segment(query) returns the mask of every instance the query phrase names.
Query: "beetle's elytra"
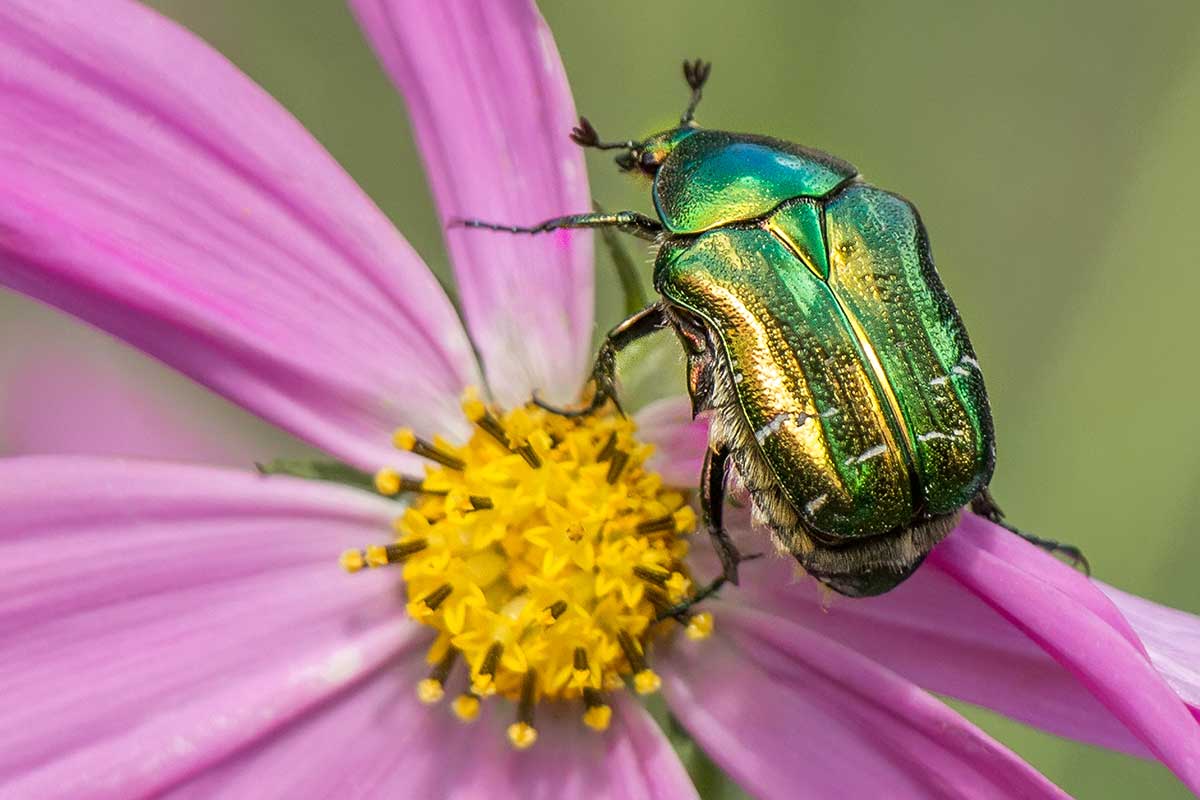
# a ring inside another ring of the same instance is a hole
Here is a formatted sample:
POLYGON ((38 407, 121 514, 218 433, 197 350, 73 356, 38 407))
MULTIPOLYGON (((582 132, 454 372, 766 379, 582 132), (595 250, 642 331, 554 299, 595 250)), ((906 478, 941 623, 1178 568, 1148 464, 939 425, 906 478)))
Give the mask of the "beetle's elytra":
POLYGON ((730 458, 778 547, 794 556, 806 571, 842 595, 863 596, 885 593, 910 575, 968 506, 998 521, 1000 514, 986 492, 994 467, 994 435, 983 378, 965 327, 935 271, 926 234, 916 210, 907 200, 863 182, 854 166, 832 156, 775 138, 702 129, 692 121, 710 66, 698 61, 683 65, 693 95, 679 126, 638 141, 603 143, 585 118, 571 136, 585 147, 620 150, 618 166, 650 177, 657 220, 634 212, 579 214, 525 228, 470 221, 466 225, 530 234, 566 227, 614 227, 658 244, 653 283, 661 299, 611 330, 592 371, 596 391, 588 407, 560 413, 590 414, 615 397, 615 354, 626 345, 667 325, 676 331, 687 354, 688 382, 694 413, 711 413, 710 443, 700 487, 703 516, 726 569, 723 579, 736 581, 739 554, 722 528, 723 495, 730 458))

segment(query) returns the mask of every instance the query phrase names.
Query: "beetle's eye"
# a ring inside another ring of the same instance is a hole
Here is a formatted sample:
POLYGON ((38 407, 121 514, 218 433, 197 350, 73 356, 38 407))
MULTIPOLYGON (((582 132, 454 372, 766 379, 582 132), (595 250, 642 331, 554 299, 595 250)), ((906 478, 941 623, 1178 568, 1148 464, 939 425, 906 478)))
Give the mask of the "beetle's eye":
POLYGON ((647 150, 642 152, 639 158, 640 167, 647 171, 652 171, 659 166, 660 160, 656 152, 647 150))

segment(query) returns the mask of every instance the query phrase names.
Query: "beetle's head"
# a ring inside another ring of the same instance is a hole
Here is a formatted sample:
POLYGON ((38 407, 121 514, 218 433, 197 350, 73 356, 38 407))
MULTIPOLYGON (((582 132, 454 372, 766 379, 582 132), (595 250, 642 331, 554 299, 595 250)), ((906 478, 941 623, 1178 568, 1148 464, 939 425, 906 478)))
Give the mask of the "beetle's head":
POLYGON ((693 62, 683 62, 684 77, 691 89, 691 98, 678 126, 655 134, 641 141, 606 142, 601 141, 595 129, 586 117, 580 117, 579 123, 571 132, 571 139, 581 146, 595 149, 624 151, 615 157, 616 164, 623 171, 647 176, 652 178, 677 144, 697 129, 694 119, 694 114, 702 94, 702 88, 711 71, 711 64, 698 59, 693 62))
POLYGON ((627 150, 614 158, 618 166, 623 171, 642 174, 652 178, 679 142, 698 129, 693 123, 681 126, 657 133, 640 142, 630 142, 627 150))

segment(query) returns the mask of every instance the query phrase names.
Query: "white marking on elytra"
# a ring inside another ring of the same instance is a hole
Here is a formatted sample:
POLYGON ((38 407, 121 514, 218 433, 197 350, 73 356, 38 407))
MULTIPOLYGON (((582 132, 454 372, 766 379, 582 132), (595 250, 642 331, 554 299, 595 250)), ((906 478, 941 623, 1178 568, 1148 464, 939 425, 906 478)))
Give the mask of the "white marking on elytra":
POLYGON ((832 418, 836 416, 840 413, 840 409, 836 408, 831 408, 824 411, 820 412, 819 416, 823 419, 828 419, 832 418))
POLYGON ((936 387, 946 384, 950 379, 951 375, 963 376, 964 377, 970 374, 964 365, 980 369, 980 365, 976 359, 970 356, 963 356, 950 370, 950 374, 934 378, 929 381, 930 387, 936 387))
POLYGON ((738 371, 733 374, 733 381, 735 384, 739 384, 743 382, 745 377, 742 372, 738 371))
POLYGON ((807 515, 812 516, 824 506, 828 500, 828 493, 822 493, 822 494, 809 501, 805 506, 805 511, 807 515))
POLYGON ((880 456, 887 452, 887 448, 886 444, 881 443, 858 455, 850 458, 845 461, 846 465, 860 464, 880 456))
POLYGON ((932 440, 957 438, 965 436, 966 432, 963 429, 955 428, 949 434, 939 431, 933 431, 917 435, 917 441, 923 442, 932 440))
POLYGON ((797 427, 801 426, 809 420, 811 416, 804 412, 792 413, 783 412, 775 415, 766 425, 755 431, 755 437, 760 445, 764 444, 767 439, 779 431, 788 419, 794 419, 795 423, 797 427))

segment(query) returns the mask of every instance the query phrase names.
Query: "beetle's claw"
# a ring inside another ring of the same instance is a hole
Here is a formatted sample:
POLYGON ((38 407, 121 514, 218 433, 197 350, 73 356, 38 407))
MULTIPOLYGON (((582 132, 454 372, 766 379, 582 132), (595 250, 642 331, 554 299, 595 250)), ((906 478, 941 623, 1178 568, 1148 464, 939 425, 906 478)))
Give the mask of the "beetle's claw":
POLYGON ((1080 548, 1070 545, 1058 544, 1054 551, 1068 560, 1073 568, 1080 569, 1086 576, 1090 577, 1092 573, 1089 561, 1080 548))
POLYGON ((690 62, 685 60, 683 64, 683 70, 685 79, 691 89, 698 90, 706 83, 711 71, 712 62, 704 62, 701 58, 690 62))
POLYGON ((597 132, 594 127, 585 116, 580 116, 578 125, 573 128, 570 134, 571 140, 581 147, 596 147, 599 143, 599 137, 597 132))
POLYGON ((589 402, 581 408, 564 408, 552 405, 542 400, 534 390, 530 401, 537 407, 552 414, 568 418, 579 418, 592 415, 599 411, 607 401, 612 400, 617 411, 624 417, 624 413, 619 404, 612 395, 598 388, 589 402))
POLYGON ((562 408, 548 403, 540 398, 535 390, 530 400, 535 406, 543 410, 556 415, 569 418, 575 418, 586 416, 590 411, 590 405, 581 409, 562 408))

